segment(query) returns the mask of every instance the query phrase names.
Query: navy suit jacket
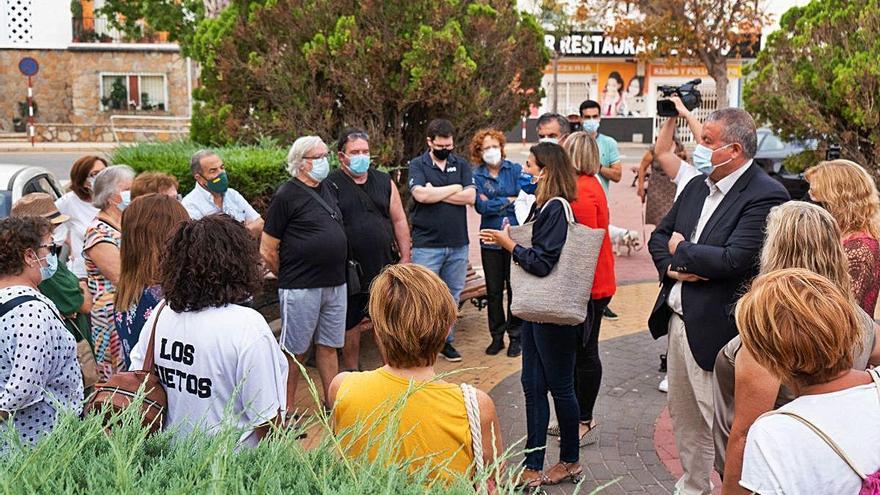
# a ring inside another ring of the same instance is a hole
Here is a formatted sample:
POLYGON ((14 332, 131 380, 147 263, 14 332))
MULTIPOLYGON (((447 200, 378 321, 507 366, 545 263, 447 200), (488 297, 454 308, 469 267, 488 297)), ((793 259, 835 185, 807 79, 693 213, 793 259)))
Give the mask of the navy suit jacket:
POLYGON ((708 281, 684 282, 682 288, 683 318, 691 352, 701 368, 708 371, 713 370, 716 357, 721 348, 738 333, 733 316, 736 301, 759 270, 759 254, 763 243, 766 219, 770 209, 789 200, 789 195, 781 184, 767 175, 758 165, 752 163, 724 197, 704 227, 696 244, 689 241, 696 228, 709 189, 702 175, 692 179, 653 233, 649 242, 649 249, 661 279, 661 289, 649 320, 649 328, 655 339, 668 333, 668 322, 673 313, 667 302, 668 294, 676 282, 666 275, 671 265, 673 271, 698 275, 708 281), (674 232, 680 233, 687 239, 678 245, 674 255, 669 253, 668 242, 674 232))

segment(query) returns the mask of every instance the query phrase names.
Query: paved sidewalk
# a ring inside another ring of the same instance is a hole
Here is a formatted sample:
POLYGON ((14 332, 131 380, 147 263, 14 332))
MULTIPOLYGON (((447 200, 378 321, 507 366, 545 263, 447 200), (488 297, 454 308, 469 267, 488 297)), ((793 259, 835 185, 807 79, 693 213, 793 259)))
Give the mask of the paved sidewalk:
MULTIPOLYGON (((596 419, 600 426, 599 443, 581 449, 581 462, 586 475, 579 493, 585 494, 612 481, 616 482, 602 490, 601 494, 671 493, 675 480, 655 450, 654 438, 655 424, 666 403, 666 395, 656 390, 663 373, 657 372, 659 362, 658 355, 665 350, 665 341, 654 341, 646 331, 600 342, 600 350, 604 371, 601 390, 596 410, 596 419)), ((500 383, 491 393, 500 417, 505 447, 524 438, 526 433, 524 404, 519 371, 500 383)), ((547 469, 558 461, 558 442, 556 437, 549 437, 545 465, 547 469)), ((575 485, 568 483, 545 489, 550 494, 567 494, 575 492, 575 485)))

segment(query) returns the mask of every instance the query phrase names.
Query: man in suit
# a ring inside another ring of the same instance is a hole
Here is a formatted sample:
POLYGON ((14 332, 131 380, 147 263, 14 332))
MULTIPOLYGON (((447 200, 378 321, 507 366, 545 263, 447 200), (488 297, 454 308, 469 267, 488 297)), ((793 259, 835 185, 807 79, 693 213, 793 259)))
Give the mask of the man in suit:
POLYGON ((709 170, 708 177, 698 176, 690 181, 651 237, 648 247, 661 278, 661 289, 649 320, 649 327, 654 338, 669 334, 668 369, 669 388, 668 401, 676 442, 684 472, 676 485, 676 494, 710 494, 714 455, 712 435, 713 414, 712 371, 717 353, 737 332, 733 316, 734 306, 743 287, 757 274, 759 254, 763 241, 766 218, 771 208, 788 200, 788 194, 781 184, 771 178, 752 160, 757 148, 756 128, 752 117, 742 109, 728 108, 713 112, 703 126, 699 144, 693 154, 695 168, 709 170))

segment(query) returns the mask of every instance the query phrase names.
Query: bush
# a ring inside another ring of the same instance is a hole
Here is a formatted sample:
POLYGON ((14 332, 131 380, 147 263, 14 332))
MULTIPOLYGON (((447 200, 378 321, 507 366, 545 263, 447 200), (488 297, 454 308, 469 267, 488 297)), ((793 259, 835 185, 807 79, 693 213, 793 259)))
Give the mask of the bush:
MULTIPOLYGON (((273 141, 265 140, 254 146, 231 146, 212 148, 223 159, 229 178, 230 186, 242 194, 260 213, 264 214, 274 192, 278 186, 290 178, 286 168, 286 150, 273 141)), ((196 185, 190 171, 189 164, 191 155, 203 147, 199 144, 187 141, 166 143, 146 143, 116 148, 111 157, 113 163, 130 165, 137 172, 154 171, 167 173, 177 178, 180 183, 180 192, 185 195, 196 185)))

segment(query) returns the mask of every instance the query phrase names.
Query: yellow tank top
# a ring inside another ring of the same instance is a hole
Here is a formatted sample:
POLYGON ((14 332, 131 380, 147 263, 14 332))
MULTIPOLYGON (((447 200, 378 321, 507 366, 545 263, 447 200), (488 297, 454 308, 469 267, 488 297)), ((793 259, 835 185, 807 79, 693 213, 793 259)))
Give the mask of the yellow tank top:
POLYGON ((473 452, 468 420, 462 391, 457 385, 445 383, 414 382, 394 375, 382 368, 371 371, 350 374, 343 381, 338 391, 334 408, 335 429, 350 457, 360 456, 367 448, 367 456, 372 463, 379 455, 385 463, 400 460, 420 459, 413 463, 412 470, 420 469, 425 463, 432 465, 432 478, 447 479, 457 474, 466 474, 473 460, 473 452), (400 426, 387 438, 389 423, 398 422, 400 426), (403 407, 394 407, 403 400, 403 407))

